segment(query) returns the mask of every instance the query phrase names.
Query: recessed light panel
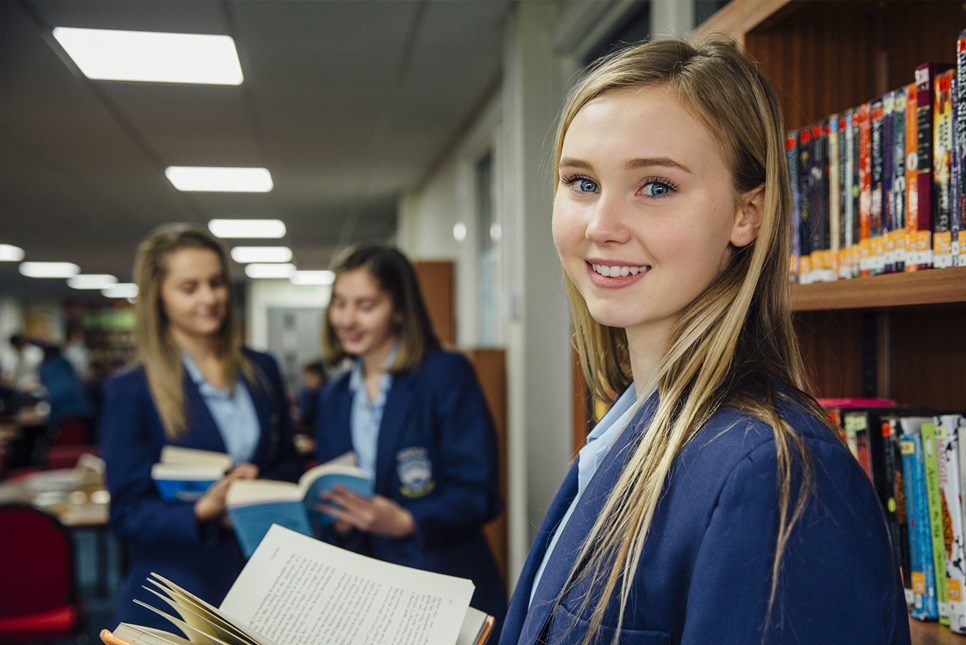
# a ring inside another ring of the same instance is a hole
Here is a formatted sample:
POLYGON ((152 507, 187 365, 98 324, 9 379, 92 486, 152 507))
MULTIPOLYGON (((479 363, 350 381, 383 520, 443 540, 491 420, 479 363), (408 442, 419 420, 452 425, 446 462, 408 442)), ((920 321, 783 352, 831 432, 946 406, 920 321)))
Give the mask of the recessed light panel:
POLYGON ((75 289, 84 290, 97 290, 104 289, 118 282, 115 276, 107 274, 79 274, 68 278, 67 285, 75 289))
POLYGON ((270 172, 264 168, 208 167, 184 167, 172 166, 165 169, 165 175, 176 189, 183 191, 240 192, 257 192, 262 193, 272 191, 273 183, 270 172))
POLYGON ((99 80, 187 83, 202 84, 239 85, 244 79, 233 39, 228 36, 55 27, 52 34, 87 78, 99 80))
POLYGON ((0 244, 0 261, 20 262, 26 254, 22 248, 8 244, 0 244))
POLYGON ((268 278, 289 278, 296 270, 294 265, 290 263, 280 264, 264 264, 256 263, 254 264, 248 264, 245 268, 245 272, 248 277, 253 279, 268 278))
POLYGON ((296 285, 328 285, 334 283, 335 275, 333 271, 325 270, 318 270, 314 271, 304 270, 298 270, 290 278, 291 282, 296 285))
POLYGON ((211 233, 217 237, 233 239, 252 238, 276 239, 284 237, 286 233, 285 223, 276 219, 255 219, 251 220, 237 219, 214 219, 209 221, 208 226, 211 233))
POLYGON ((67 278, 76 275, 80 272, 80 267, 75 264, 67 262, 22 262, 18 267, 19 272, 24 276, 36 278, 67 278))
POLYGON ((114 298, 126 298, 130 299, 135 298, 138 294, 138 288, 136 284, 132 283, 116 283, 102 290, 102 294, 107 297, 114 298))
POLYGON ((292 251, 286 247, 263 247, 242 246, 231 249, 231 256, 233 260, 239 263, 255 263, 259 262, 272 263, 278 263, 289 262, 292 258, 292 251))

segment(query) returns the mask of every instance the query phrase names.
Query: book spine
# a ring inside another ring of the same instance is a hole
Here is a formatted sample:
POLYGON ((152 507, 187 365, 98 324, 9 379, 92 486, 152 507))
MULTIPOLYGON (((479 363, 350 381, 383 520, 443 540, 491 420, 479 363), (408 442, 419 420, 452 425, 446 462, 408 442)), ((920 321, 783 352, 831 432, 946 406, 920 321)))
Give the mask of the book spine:
POLYGON ((789 178, 789 183, 792 200, 791 223, 791 247, 789 253, 790 257, 789 261, 790 267, 789 280, 793 283, 799 281, 800 265, 799 267, 800 247, 801 197, 798 170, 798 132, 791 132, 786 135, 786 159, 789 178))
POLYGON ((961 493, 958 440, 956 414, 949 417, 936 417, 937 448, 939 467, 939 479, 942 501, 944 546, 947 601, 951 631, 962 634, 966 633, 966 599, 963 594, 966 589, 966 552, 964 550, 964 534, 961 493))
POLYGON ((950 231, 951 235, 950 244, 950 250, 952 258, 952 266, 960 266, 960 256, 959 233, 961 228, 962 212, 960 196, 962 191, 960 186, 962 170, 961 165, 962 160, 958 152, 959 145, 958 141, 959 133, 962 124, 959 123, 959 103, 958 98, 959 78, 954 75, 951 81, 951 89, 952 129, 950 199, 950 231))
POLYGON ((908 510, 910 551, 913 569, 912 574, 914 597, 913 617, 920 620, 934 620, 938 618, 938 611, 936 603, 935 585, 926 489, 922 442, 921 434, 904 434, 900 438, 905 473, 908 510))
POLYGON ((959 264, 966 264, 966 235, 961 232, 963 227, 962 221, 966 214, 966 29, 959 34, 957 42, 957 79, 954 105, 955 115, 955 159, 958 165, 958 170, 956 174, 958 186, 956 197, 956 207, 957 219, 959 223, 956 247, 959 257, 959 264))
POLYGON ((870 245, 868 269, 870 275, 876 275, 884 271, 884 247, 882 237, 885 231, 884 226, 883 200, 884 164, 885 149, 884 144, 884 112, 883 99, 879 97, 871 102, 870 115, 870 214, 869 235, 870 245))
POLYGON ((873 472, 870 453, 868 419, 867 412, 849 411, 844 413, 843 421, 848 445, 853 454, 871 480, 873 480, 873 472))
POLYGON ((809 199, 812 216, 811 239, 811 259, 812 281, 827 281, 827 258, 829 249, 828 196, 828 164, 826 123, 822 122, 811 126, 810 143, 811 147, 809 181, 809 199))
POLYGON ((883 97, 883 112, 882 127, 883 131, 882 190, 881 202, 882 216, 882 244, 884 249, 882 263, 883 272, 890 273, 895 272, 895 241, 894 234, 895 228, 893 202, 892 198, 894 174, 894 122, 895 102, 893 92, 889 91, 883 97))
POLYGON ((828 200, 829 242, 827 280, 834 280, 838 279, 840 248, 841 197, 840 170, 840 119, 837 114, 829 117, 827 125, 828 173, 828 200))
POLYGON ((864 103, 859 109, 859 235, 860 255, 859 276, 871 276, 872 262, 872 188, 872 180, 871 171, 872 167, 871 122, 871 103, 864 103))
POLYGON ((936 75, 933 84, 933 166, 933 196, 932 201, 933 221, 933 267, 938 268, 947 268, 952 266, 951 232, 952 206, 951 174, 952 164, 953 128, 952 97, 951 93, 954 70, 951 69, 936 75))
POLYGON ((839 151, 837 184, 839 188, 839 207, 838 277, 844 279, 851 277, 851 254, 850 250, 851 240, 849 213, 851 201, 850 163, 849 161, 850 149, 848 141, 850 137, 850 120, 847 113, 839 118, 839 151))
POLYGON ((888 423, 889 427, 888 448, 890 452, 889 464, 894 472, 892 477, 898 538, 895 543, 899 553, 899 559, 907 607, 910 611, 914 606, 914 595, 912 581, 912 559, 909 529, 909 517, 907 497, 907 484, 905 474, 905 463, 903 457, 900 436, 901 430, 896 419, 890 419, 888 423))
POLYGON ((812 235, 812 209, 810 197, 809 180, 811 165, 811 130, 807 127, 800 130, 798 145, 798 170, 800 199, 799 204, 799 248, 800 252, 799 267, 799 281, 805 285, 812 281, 811 247, 812 235))
POLYGON ((930 422, 922 425, 921 431, 924 460, 924 468, 932 552, 935 575, 936 596, 940 623, 949 625, 949 611, 946 597, 944 532, 942 506, 938 470, 939 463, 935 427, 934 423, 930 422))
POLYGON ((918 214, 919 207, 918 188, 918 122, 917 91, 915 82, 906 86, 906 130, 905 134, 906 148, 906 251, 906 259, 905 270, 909 272, 918 270, 919 255, 917 249, 918 244, 921 239, 919 235, 918 214))
POLYGON ((894 91, 894 124, 893 189, 890 199, 894 226, 893 235, 895 251, 895 271, 904 272, 906 254, 906 181, 905 154, 906 144, 905 138, 906 132, 906 113, 907 99, 905 89, 901 88, 894 91))

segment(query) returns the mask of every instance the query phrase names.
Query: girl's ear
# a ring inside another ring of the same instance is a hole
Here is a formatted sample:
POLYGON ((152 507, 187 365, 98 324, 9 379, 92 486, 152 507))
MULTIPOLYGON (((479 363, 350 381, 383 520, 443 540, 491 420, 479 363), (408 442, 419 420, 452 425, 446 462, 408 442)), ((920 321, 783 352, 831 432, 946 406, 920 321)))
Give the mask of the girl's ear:
POLYGON ((730 239, 731 244, 736 247, 745 247, 756 239, 761 225, 764 197, 764 183, 741 196, 735 222, 730 239))

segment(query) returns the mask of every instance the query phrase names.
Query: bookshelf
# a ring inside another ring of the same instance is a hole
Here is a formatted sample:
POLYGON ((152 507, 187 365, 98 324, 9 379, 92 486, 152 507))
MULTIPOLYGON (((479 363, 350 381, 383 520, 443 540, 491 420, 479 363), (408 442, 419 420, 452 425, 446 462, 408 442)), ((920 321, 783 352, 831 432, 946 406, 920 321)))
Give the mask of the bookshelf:
MULTIPOLYGON (((720 33, 741 42, 776 87, 788 130, 798 129, 913 81, 915 66, 921 62, 954 62, 956 37, 966 26, 966 6, 960 1, 849 0, 841 3, 818 0, 733 0, 690 33, 695 42, 720 33)), ((817 395, 832 397, 874 396, 941 409, 966 409, 966 391, 949 367, 966 362, 966 346, 960 342, 966 310, 966 267, 843 280, 832 283, 791 286, 792 308, 810 382, 817 395)), ((914 644, 966 644, 966 639, 934 624, 910 620, 914 644)))

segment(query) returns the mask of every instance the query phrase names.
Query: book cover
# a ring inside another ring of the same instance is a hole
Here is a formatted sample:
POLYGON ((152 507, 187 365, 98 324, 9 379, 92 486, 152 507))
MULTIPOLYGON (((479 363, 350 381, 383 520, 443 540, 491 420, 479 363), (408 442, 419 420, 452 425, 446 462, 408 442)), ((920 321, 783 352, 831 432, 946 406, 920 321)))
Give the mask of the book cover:
POLYGON ((161 499, 167 502, 194 502, 203 495, 212 484, 221 479, 232 466, 232 460, 229 455, 217 452, 167 445, 163 448, 158 462, 152 466, 151 475, 161 499))
POLYGON ((839 125, 839 160, 838 165, 839 175, 838 179, 839 189, 839 267, 838 278, 843 279, 852 278, 852 233, 851 229, 852 213, 852 182, 851 178, 852 162, 851 109, 840 116, 839 125))
POLYGON ((906 270, 920 270, 932 268, 933 262, 932 236, 934 200, 933 183, 933 122, 934 78, 951 67, 945 64, 923 63, 915 69, 917 130, 917 159, 918 163, 917 182, 917 198, 918 202, 916 226, 912 233, 915 257, 906 270))
MULTIPOLYGON (((914 597, 911 615, 918 620, 938 620, 934 564, 932 553, 922 442, 921 434, 917 432, 900 435, 900 441, 906 485, 906 495, 908 510, 908 523, 914 597)), ((903 433, 908 432, 904 426, 903 433)))
POLYGON ((871 480, 873 475, 869 442, 869 431, 867 413, 858 413, 852 411, 842 414, 842 420, 848 447, 871 480))
POLYGON ((895 99, 893 91, 889 91, 882 97, 883 107, 882 125, 883 133, 882 186, 881 198, 882 224, 882 231, 881 235, 883 250, 881 265, 883 272, 889 273, 895 272, 895 217, 892 198, 894 187, 894 158, 895 136, 894 126, 895 110, 895 99))
POLYGON ((786 160, 789 177, 789 183, 792 200, 791 223, 791 247, 789 251, 790 259, 790 269, 789 278, 790 282, 795 283, 799 281, 800 268, 799 264, 800 252, 800 222, 801 218, 800 207, 801 198, 798 171, 798 151, 797 147, 798 137, 798 132, 789 132, 786 136, 786 160))
POLYGON ((894 270, 899 273, 905 271, 906 247, 906 170, 905 166, 906 144, 906 117, 907 97, 905 88, 898 88, 893 93, 894 98, 893 131, 893 181, 890 202, 893 222, 894 270))
POLYGON ((806 285, 812 281, 812 238, 813 218, 810 189, 811 147, 811 129, 806 127, 799 132, 798 151, 799 209, 799 282, 806 285))
POLYGON ((956 91, 954 95, 954 159, 956 183, 957 187, 955 205, 957 241, 955 247, 959 256, 959 265, 966 264, 966 235, 962 231, 962 221, 966 213, 966 108, 966 54, 966 29, 957 38, 957 72, 956 91))
POLYGON ((870 102, 870 183, 869 230, 869 253, 866 265, 870 275, 876 275, 883 272, 885 265, 883 236, 885 232, 884 224, 883 199, 885 169, 884 120, 884 104, 882 96, 870 102))
POLYGON ((858 239, 860 252, 859 275, 864 277, 871 275, 872 263, 872 216, 871 212, 872 204, 872 152, 871 129, 871 102, 866 102, 859 107, 858 133, 859 183, 859 211, 858 226, 859 234, 858 239))
POLYGON ((826 282, 835 278, 829 275, 831 269, 829 223, 829 163, 827 121, 822 121, 811 126, 811 163, 809 177, 810 203, 812 215, 812 223, 811 258, 813 282, 826 282))
POLYGON ((922 424, 921 430, 925 478, 933 563, 935 575, 936 594, 940 623, 949 625, 949 609, 947 601, 945 571, 945 551, 943 510, 938 471, 939 466, 938 443, 936 439, 936 431, 934 422, 931 418, 928 422, 922 424))
POLYGON ((959 123, 959 111, 960 105, 957 98, 960 84, 958 77, 954 75, 951 80, 952 112, 952 125, 951 176, 950 225, 952 266, 961 266, 959 241, 962 217, 962 204, 960 199, 961 191, 961 178, 962 173, 961 166, 962 159, 958 153, 958 142, 959 132, 963 124, 959 123))
POLYGON ((841 199, 843 186, 841 180, 844 175, 844 168, 840 168, 841 153, 840 148, 844 150, 844 138, 840 136, 840 116, 836 114, 830 116, 827 121, 828 179, 828 199, 829 247, 827 261, 829 265, 826 269, 826 280, 831 281, 839 278, 839 268, 841 244, 841 199))
POLYGON ((342 486, 365 498, 372 498, 374 485, 364 470, 355 465, 354 453, 349 453, 308 470, 300 478, 298 483, 267 480, 239 480, 231 482, 226 495, 226 508, 244 555, 250 557, 274 523, 308 536, 313 536, 316 530, 332 522, 332 518, 316 509, 321 493, 330 491, 336 486, 342 486))
POLYGON ((859 182, 858 181, 858 153, 857 120, 858 110, 851 109, 846 112, 843 127, 845 140, 844 163, 844 218, 841 224, 843 238, 840 262, 841 270, 841 277, 846 278, 856 277, 858 273, 858 238, 857 231, 859 182))
POLYGON ((933 137, 932 141, 933 197, 932 201, 933 263, 934 268, 947 268, 953 266, 952 239, 952 217, 953 205, 952 182, 953 132, 954 121, 953 117, 952 88, 955 70, 949 69, 936 75, 933 84, 933 137))
POLYGON ((966 551, 964 551, 964 534, 958 440, 959 415, 936 416, 935 421, 938 459, 938 471, 942 509, 946 584, 946 596, 951 630, 956 633, 966 633, 966 598, 963 593, 966 589, 966 551))
POLYGON ((923 257, 918 254, 924 240, 923 234, 919 231, 918 216, 919 201, 918 194, 918 126, 917 93, 916 83, 906 85, 906 129, 905 133, 906 151, 905 164, 906 182, 906 258, 905 271, 909 272, 918 270, 918 263, 923 257))
MULTIPOLYGON (((420 643, 426 645, 481 645, 489 639, 493 618, 469 606, 475 585, 469 580, 392 564, 347 551, 275 525, 243 569, 219 607, 215 607, 195 595, 154 573, 147 581, 158 600, 178 614, 178 618, 148 603, 140 603, 168 619, 194 643, 226 642, 235 645, 323 645, 331 643, 350 645, 397 645, 401 643, 420 643)), ((185 640, 175 634, 168 640, 164 632, 121 623, 115 630, 101 632, 104 643, 136 645, 166 643, 182 645, 185 640), (148 635, 158 640, 141 640, 144 632, 154 632, 148 635)))
POLYGON ((907 608, 910 612, 914 607, 914 595, 912 579, 912 553, 909 532, 909 515, 907 497, 907 484, 905 474, 905 464, 903 459, 902 444, 900 439, 901 431, 898 418, 892 418, 887 421, 889 427, 887 441, 889 454, 887 466, 894 472, 892 477, 895 503, 895 512, 898 536, 894 541, 894 546, 899 554, 899 560, 907 608))

